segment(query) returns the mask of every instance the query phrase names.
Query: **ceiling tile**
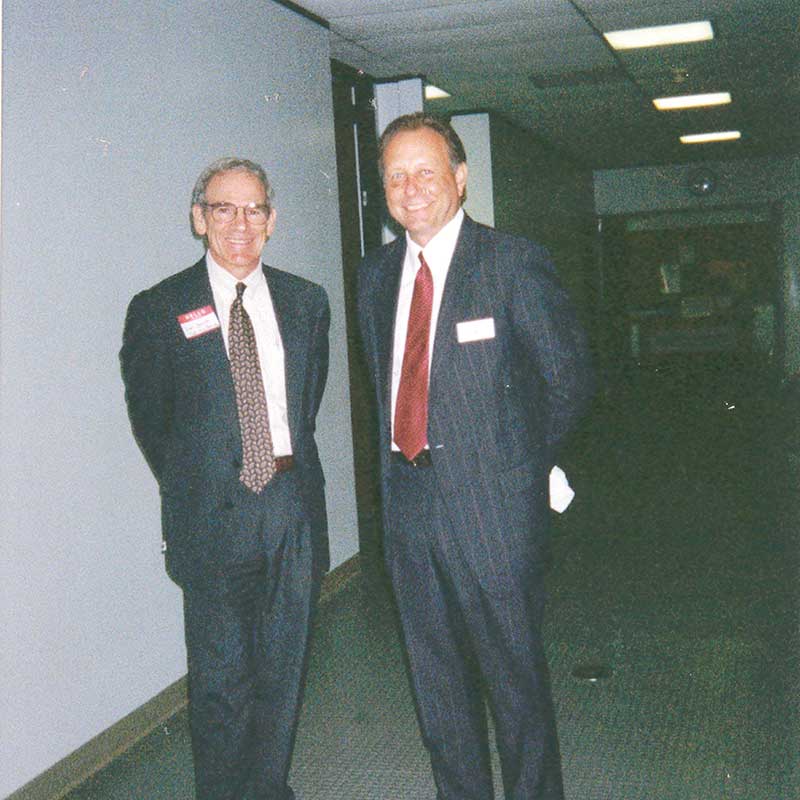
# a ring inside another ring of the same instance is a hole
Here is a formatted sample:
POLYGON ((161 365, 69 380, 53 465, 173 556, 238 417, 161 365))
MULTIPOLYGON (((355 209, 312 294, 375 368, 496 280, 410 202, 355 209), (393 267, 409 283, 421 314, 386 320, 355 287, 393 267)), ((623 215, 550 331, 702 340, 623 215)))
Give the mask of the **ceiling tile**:
POLYGON ((454 0, 300 0, 299 5, 329 21, 332 56, 379 79, 420 74, 454 95, 429 107, 445 112, 478 110, 499 113, 564 151, 597 168, 708 158, 711 151, 737 158, 798 149, 797 120, 800 116, 800 71, 798 64, 798 0, 486 0, 477 3, 454 0), (718 35, 712 42, 614 53, 599 33, 604 30, 688 21, 710 18, 718 35), (729 121, 749 133, 738 148, 687 148, 676 145, 677 135, 689 125, 721 125, 729 121), (731 91, 734 103, 722 109, 664 114, 652 108, 652 97, 717 90, 731 91))

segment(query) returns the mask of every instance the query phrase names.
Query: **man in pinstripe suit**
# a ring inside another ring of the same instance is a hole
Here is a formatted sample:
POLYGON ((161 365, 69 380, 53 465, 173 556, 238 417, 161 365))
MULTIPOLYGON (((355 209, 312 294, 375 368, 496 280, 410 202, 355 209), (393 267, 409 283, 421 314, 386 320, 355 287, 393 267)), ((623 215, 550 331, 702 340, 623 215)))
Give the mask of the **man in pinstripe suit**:
POLYGON ((542 572, 549 520, 548 479, 559 445, 587 400, 591 384, 584 339, 546 252, 534 243, 478 225, 462 212, 468 170, 463 146, 450 125, 421 113, 395 119, 381 137, 379 156, 388 209, 406 235, 364 258, 359 277, 359 317, 366 354, 377 392, 386 560, 399 609, 423 741, 429 752, 439 800, 491 800, 493 792, 484 697, 495 725, 505 796, 509 800, 560 800, 563 796, 560 761, 545 654, 540 634, 544 599, 542 572))

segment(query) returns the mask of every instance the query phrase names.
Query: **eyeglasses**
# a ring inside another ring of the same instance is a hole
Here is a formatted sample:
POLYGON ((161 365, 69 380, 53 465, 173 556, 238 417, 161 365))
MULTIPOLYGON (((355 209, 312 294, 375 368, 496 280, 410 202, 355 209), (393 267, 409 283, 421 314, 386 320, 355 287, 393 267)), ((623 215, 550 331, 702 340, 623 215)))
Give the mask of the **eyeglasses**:
POLYGON ((217 222, 223 224, 229 223, 235 220, 238 214, 239 209, 243 209, 245 221, 254 226, 261 227, 266 225, 269 218, 270 210, 268 206, 252 203, 242 206, 237 206, 231 203, 221 202, 219 203, 204 204, 204 208, 210 210, 212 218, 217 222))

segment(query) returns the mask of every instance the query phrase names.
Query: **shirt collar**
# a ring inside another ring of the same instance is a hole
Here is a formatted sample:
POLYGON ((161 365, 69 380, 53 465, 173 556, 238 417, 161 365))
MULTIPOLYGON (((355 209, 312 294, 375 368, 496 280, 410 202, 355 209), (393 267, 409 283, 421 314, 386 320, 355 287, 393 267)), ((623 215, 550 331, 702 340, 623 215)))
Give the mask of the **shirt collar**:
POLYGON ((440 230, 429 241, 424 248, 420 246, 411 239, 410 235, 406 231, 406 242, 414 264, 419 266, 419 253, 423 252, 430 268, 435 271, 442 270, 446 272, 453 255, 464 217, 464 210, 460 207, 455 216, 440 230))
POLYGON ((207 250, 206 255, 206 262, 210 280, 212 284, 220 288, 227 293, 235 296, 237 283, 242 282, 253 292, 257 290, 266 283, 263 269, 259 267, 255 269, 241 281, 220 265, 215 261, 211 253, 207 250))

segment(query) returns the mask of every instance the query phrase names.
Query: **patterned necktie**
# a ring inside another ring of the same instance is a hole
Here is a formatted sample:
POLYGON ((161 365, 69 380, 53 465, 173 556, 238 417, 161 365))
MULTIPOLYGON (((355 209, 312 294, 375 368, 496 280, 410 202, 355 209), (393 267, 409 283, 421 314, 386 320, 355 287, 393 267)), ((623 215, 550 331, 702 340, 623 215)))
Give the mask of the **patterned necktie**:
POLYGON ((242 442, 242 466, 239 479, 247 488, 259 494, 275 474, 275 464, 266 399, 253 326, 249 316, 244 308, 242 297, 247 285, 240 282, 236 284, 237 296, 231 306, 229 326, 229 356, 234 385, 242 442))
POLYGON ((427 441, 429 350, 429 341, 433 294, 433 277, 421 251, 419 257, 421 265, 417 272, 412 296, 402 368, 395 408, 394 439, 405 456, 410 460, 416 457, 424 447, 427 441))

